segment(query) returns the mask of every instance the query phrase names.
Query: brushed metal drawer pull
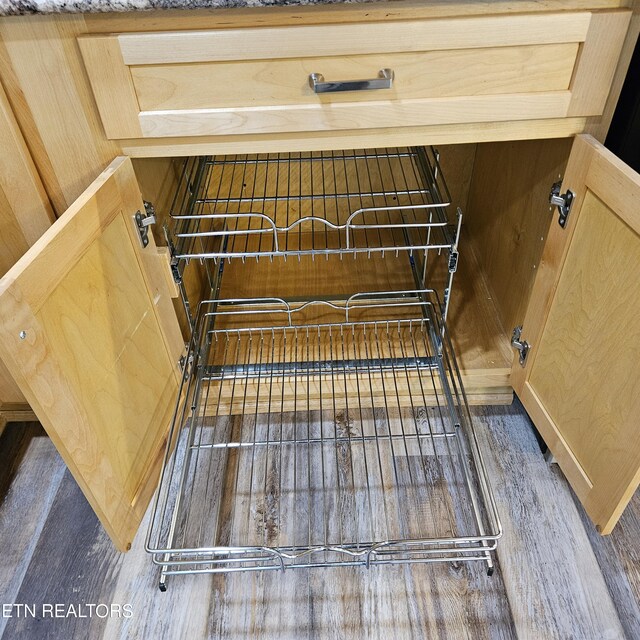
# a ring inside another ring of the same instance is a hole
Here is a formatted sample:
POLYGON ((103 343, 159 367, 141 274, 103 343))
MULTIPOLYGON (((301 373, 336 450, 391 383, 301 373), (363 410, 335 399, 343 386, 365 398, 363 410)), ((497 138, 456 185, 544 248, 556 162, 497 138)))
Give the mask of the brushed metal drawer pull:
POLYGON ((315 93, 324 93, 350 91, 361 91, 368 90, 387 89, 391 88, 394 78, 394 70, 386 68, 379 71, 378 77, 373 79, 369 79, 346 81, 325 81, 324 76, 319 73, 311 73, 309 76, 309 85, 315 93))

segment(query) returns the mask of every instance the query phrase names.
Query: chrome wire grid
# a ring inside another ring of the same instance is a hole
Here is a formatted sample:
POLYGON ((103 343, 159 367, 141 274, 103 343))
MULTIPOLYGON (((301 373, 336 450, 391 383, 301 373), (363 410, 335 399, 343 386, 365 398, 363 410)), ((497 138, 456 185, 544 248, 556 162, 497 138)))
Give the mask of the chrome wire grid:
POLYGON ((502 532, 471 420, 451 344, 440 318, 440 305, 431 290, 354 296, 345 303, 318 302, 345 317, 338 323, 303 325, 295 322, 309 304, 294 306, 281 300, 206 301, 199 306, 196 333, 191 341, 180 400, 172 428, 146 545, 155 562, 162 566, 161 588, 171 574, 421 562, 482 560, 492 572, 491 552, 502 532), (250 315, 252 328, 231 327, 243 315, 250 315), (388 319, 373 319, 379 310, 388 319))
POLYGON ((447 209, 451 201, 436 150, 421 147, 415 148, 223 156, 190 158, 183 163, 179 187, 171 208, 171 227, 168 232, 175 260, 198 258, 248 258, 355 253, 417 251, 455 249, 460 220, 448 221, 447 209))

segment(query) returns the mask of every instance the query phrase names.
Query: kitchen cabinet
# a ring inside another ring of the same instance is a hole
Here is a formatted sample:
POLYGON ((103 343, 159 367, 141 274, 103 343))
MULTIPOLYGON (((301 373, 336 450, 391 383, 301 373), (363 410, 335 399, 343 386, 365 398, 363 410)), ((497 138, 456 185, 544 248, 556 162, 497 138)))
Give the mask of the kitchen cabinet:
MULTIPOLYGON (((513 327, 501 324, 521 309, 519 341, 530 346, 524 364, 465 370, 465 348, 461 354, 464 381, 479 398, 504 400, 513 385, 588 512, 604 533, 609 532, 639 482, 640 441, 633 423, 637 361, 632 320, 639 300, 631 274, 637 268, 639 222, 633 204, 640 194, 640 179, 591 138, 577 136, 569 155, 558 140, 586 131, 607 108, 607 98, 631 13, 613 3, 578 3, 568 11, 535 8, 535 3, 496 3, 493 8, 460 5, 461 17, 450 6, 398 9, 392 20, 372 9, 364 25, 357 8, 301 12, 305 26, 289 26, 295 15, 276 12, 263 26, 252 26, 243 12, 228 14, 223 30, 184 16, 169 28, 161 17, 131 23, 122 18, 2 21, 0 31, 6 51, 1 69, 8 86, 20 89, 29 108, 21 116, 40 153, 34 155, 56 208, 66 211, 1 281, 2 319, 0 355, 52 438, 118 548, 128 549, 156 485, 163 444, 180 383, 179 358, 184 344, 171 297, 175 296, 166 259, 151 236, 143 248, 133 218, 145 209, 130 159, 119 156, 79 195, 89 168, 123 153, 145 166, 143 158, 437 144, 500 142, 525 152, 532 143, 544 150, 536 166, 486 168, 501 147, 478 153, 471 186, 469 236, 481 239, 473 209, 492 188, 506 198, 517 223, 529 212, 516 209, 523 195, 550 189, 535 182, 569 160, 559 196, 570 190, 575 194, 565 226, 547 217, 542 237, 498 238, 506 269, 525 261, 526 282, 490 303, 485 302, 505 273, 489 269, 491 242, 476 242, 477 261, 463 278, 487 314, 477 322, 495 327, 499 354, 506 352, 513 327), (317 98, 306 80, 310 72, 324 73, 329 81, 367 77, 359 71, 370 67, 374 78, 387 54, 403 72, 418 74, 406 85, 397 73, 390 96, 317 98), (62 80, 50 89, 61 101, 47 112, 37 82, 45 65, 37 56, 50 51, 62 80), (227 89, 221 106, 210 106, 216 95, 202 80, 210 73, 227 89), (496 62, 510 80, 506 86, 490 71, 496 62), (486 75, 466 71, 476 58, 486 75), (422 60, 431 64, 422 76, 416 70, 422 60), (230 77, 238 78, 238 95, 235 99, 230 77), (21 57, 36 41, 28 62, 21 57), (521 180, 507 180, 507 169, 521 180)), ((268 288, 266 271, 256 270, 251 283, 268 288)), ((458 341, 471 353, 473 336, 460 331, 458 341)), ((478 212, 477 219, 500 218, 501 211, 478 212)), ((245 287, 247 279, 231 274, 227 281, 245 287)))

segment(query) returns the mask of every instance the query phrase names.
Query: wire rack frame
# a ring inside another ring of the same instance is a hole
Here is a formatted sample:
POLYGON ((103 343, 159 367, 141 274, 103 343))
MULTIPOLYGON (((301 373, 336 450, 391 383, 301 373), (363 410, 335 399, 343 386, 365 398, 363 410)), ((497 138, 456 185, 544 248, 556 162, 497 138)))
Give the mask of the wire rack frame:
MULTIPOLYGON (((285 309, 287 320, 279 327, 215 329, 212 320, 238 305, 258 305, 264 312, 274 301, 212 301, 199 307, 200 337, 192 341, 190 352, 193 375, 184 375, 182 402, 176 409, 146 545, 161 570, 161 588, 169 575, 176 574, 418 562, 482 560, 492 572, 491 554, 502 531, 450 342, 439 321, 430 292, 419 292, 422 316, 405 319, 296 326, 285 309), (406 389, 405 407, 400 400, 402 386, 406 389)), ((348 304, 372 307, 376 302, 360 298, 348 304)), ((396 304, 390 297, 378 304, 396 304)))
POLYGON ((447 213, 451 200, 436 150, 418 147, 406 149, 393 148, 373 150, 191 158, 184 161, 179 187, 171 205, 171 234, 174 259, 211 258, 247 258, 358 253, 442 250, 456 245, 459 221, 450 222, 447 213))

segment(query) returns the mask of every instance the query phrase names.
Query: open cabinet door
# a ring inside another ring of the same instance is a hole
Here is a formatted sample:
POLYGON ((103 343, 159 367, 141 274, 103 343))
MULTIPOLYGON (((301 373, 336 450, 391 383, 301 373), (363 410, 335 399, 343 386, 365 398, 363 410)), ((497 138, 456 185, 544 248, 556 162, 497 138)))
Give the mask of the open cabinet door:
MULTIPOLYGON (((183 345, 167 282, 152 236, 144 249, 134 219, 136 211, 145 211, 130 159, 117 158, 32 247, 0 281, 0 358, 8 368, 119 550, 128 550, 156 485, 165 437, 176 398, 180 374, 177 365, 183 345)), ((46 483, 48 478, 33 478, 33 482, 46 483)))
POLYGON ((575 195, 565 229, 553 220, 523 326, 521 339, 530 345, 524 367, 516 360, 511 374, 515 390, 592 520, 603 534, 610 533, 640 482, 640 176, 590 136, 578 136, 573 146, 561 191, 571 190, 575 195))

